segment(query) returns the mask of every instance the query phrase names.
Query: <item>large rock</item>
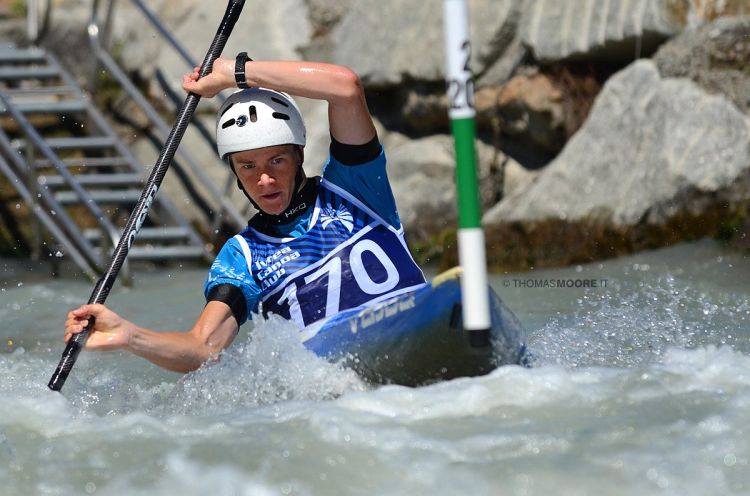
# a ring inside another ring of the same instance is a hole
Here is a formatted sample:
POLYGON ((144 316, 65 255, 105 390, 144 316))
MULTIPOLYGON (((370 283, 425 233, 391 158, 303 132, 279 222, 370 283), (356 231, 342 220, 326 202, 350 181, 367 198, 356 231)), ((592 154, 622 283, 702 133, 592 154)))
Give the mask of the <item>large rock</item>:
MULTIPOLYGON (((403 224, 411 239, 425 241, 442 232, 454 229, 456 224, 455 169, 454 141, 450 135, 438 135, 411 141, 400 135, 391 134, 384 141, 388 162, 388 172, 403 224)), ((501 189, 504 183, 510 188, 522 185, 527 181, 522 168, 516 164, 508 166, 512 161, 491 147, 477 141, 476 146, 481 200, 485 207, 494 204, 502 195, 501 189), (499 176, 507 169, 512 176, 499 176)))
POLYGON ((750 3, 745 0, 702 0, 698 2, 689 0, 529 0, 525 5, 521 29, 521 37, 539 62, 546 63, 569 59, 580 60, 595 60, 609 63, 626 62, 651 53, 663 42, 687 28, 695 28, 720 16, 750 14, 750 3))
POLYGON ((710 93, 723 94, 732 101, 735 105, 746 113, 750 112, 750 17, 723 17, 696 30, 689 30, 663 45, 655 55, 654 59, 662 75, 666 77, 685 77, 694 81, 710 93))
POLYGON ((662 79, 653 61, 640 60, 614 76, 607 82, 583 128, 572 138, 563 151, 541 174, 531 186, 506 198, 487 213, 484 220, 492 234, 495 263, 502 266, 504 257, 530 265, 584 260, 650 246, 656 246, 686 238, 717 234, 721 224, 750 204, 750 120, 723 97, 708 95, 692 82, 682 79, 662 79), (516 245, 517 254, 509 253, 508 243, 516 245), (553 259, 565 255, 566 260, 553 259))
MULTIPOLYGON (((350 8, 332 32, 331 60, 352 67, 369 86, 392 86, 400 84, 405 78, 422 81, 440 81, 444 79, 445 63, 443 25, 443 14, 440 2, 415 2, 411 0, 380 0, 376 2, 365 0, 352 0, 350 8)), ((479 74, 495 62, 514 39, 520 17, 519 0, 469 0, 472 48, 472 69, 479 74)))
POLYGON ((526 5, 522 27, 522 38, 538 61, 545 63, 568 59, 632 60, 640 53, 650 53, 662 42, 680 31, 682 26, 674 8, 675 0, 641 0, 637 1, 603 0, 599 1, 581 0, 530 0, 526 5))

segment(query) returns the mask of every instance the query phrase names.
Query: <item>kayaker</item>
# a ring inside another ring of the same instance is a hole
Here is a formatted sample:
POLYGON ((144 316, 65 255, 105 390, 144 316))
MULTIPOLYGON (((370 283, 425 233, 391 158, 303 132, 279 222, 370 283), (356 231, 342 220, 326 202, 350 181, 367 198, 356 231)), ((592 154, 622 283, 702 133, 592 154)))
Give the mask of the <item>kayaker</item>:
POLYGON ((182 332, 156 332, 133 324, 102 305, 84 305, 68 313, 64 339, 84 329, 90 316, 96 319, 85 348, 95 350, 126 349, 170 370, 188 372, 215 358, 232 342, 240 327, 253 312, 275 313, 294 321, 300 328, 345 309, 386 299, 421 286, 426 279, 410 255, 386 172, 386 159, 368 108, 360 79, 351 69, 336 65, 303 61, 252 61, 243 53, 235 59, 216 59, 211 73, 198 80, 198 68, 183 78, 183 89, 210 98, 226 88, 242 87, 225 101, 217 115, 217 150, 237 177, 237 185, 258 211, 245 229, 226 243, 211 266, 204 289, 207 302, 192 329, 182 332), (327 101, 331 141, 330 154, 321 177, 306 177, 303 167, 306 130, 298 107, 291 95, 327 101))

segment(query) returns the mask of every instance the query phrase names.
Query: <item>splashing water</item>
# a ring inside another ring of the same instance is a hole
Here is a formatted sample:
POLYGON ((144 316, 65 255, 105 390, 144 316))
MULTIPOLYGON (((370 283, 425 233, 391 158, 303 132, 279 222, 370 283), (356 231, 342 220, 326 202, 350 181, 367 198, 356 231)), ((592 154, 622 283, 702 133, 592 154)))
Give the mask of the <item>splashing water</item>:
POLYGON ((537 365, 556 364, 572 367, 597 366, 635 367, 657 362, 672 348, 691 348, 710 345, 729 345, 738 350, 750 351, 747 335, 737 328, 747 328, 750 321, 750 304, 745 296, 727 292, 708 294, 668 273, 652 281, 614 281, 607 292, 580 297, 573 312, 556 316, 530 335, 529 347, 534 353, 537 365))
MULTIPOLYGON (((689 245, 578 268, 536 273, 532 276, 608 278, 607 288, 594 290, 504 290, 502 278, 493 280, 501 297, 528 327, 529 345, 537 359, 537 368, 503 367, 484 377, 458 379, 415 389, 395 386, 370 388, 348 370, 314 356, 301 345, 293 327, 277 318, 257 323, 251 333, 244 329, 218 362, 185 376, 166 372, 126 353, 83 353, 62 394, 50 392, 45 386, 62 350, 60 318, 89 291, 88 283, 10 278, 3 281, 0 314, 4 323, 0 367, 0 473, 4 494, 182 494, 420 494, 533 495, 556 494, 668 495, 747 494, 750 489, 750 278, 750 261, 710 244, 689 245)), ((164 291, 165 271, 152 274, 134 290, 120 289, 110 297, 112 308, 155 330, 190 324, 202 304, 193 293, 205 274, 170 270, 172 291, 164 291)))
POLYGON ((232 346, 223 352, 218 362, 209 363, 174 382, 161 381, 151 385, 141 385, 142 377, 130 380, 120 377, 116 369, 98 372, 95 377, 84 371, 84 377, 72 380, 65 388, 65 394, 81 414, 125 414, 137 411, 144 411, 160 417, 175 415, 206 416, 227 414, 282 401, 321 401, 335 398, 347 392, 366 390, 368 387, 355 372, 338 364, 329 362, 306 349, 299 340, 299 332, 293 324, 273 315, 269 320, 258 320, 251 334, 238 338, 232 346))
POLYGON ((323 400, 335 398, 349 391, 365 390, 366 386, 352 370, 326 361, 305 348, 299 340, 299 332, 293 323, 274 316, 258 325, 249 339, 238 346, 234 346, 224 353, 219 363, 204 367, 184 378, 170 395, 165 405, 167 410, 178 413, 207 415, 223 413, 243 408, 291 400, 323 400))

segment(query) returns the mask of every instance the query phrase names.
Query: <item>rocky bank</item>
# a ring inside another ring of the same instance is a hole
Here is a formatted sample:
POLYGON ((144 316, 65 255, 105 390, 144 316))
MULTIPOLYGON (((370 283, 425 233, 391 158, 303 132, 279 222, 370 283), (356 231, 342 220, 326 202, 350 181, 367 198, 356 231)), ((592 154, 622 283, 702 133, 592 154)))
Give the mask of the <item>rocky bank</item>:
MULTIPOLYGON (((750 166, 750 4, 744 0, 565 0, 469 0, 473 67, 476 74, 479 170, 490 265, 497 270, 579 263, 705 236, 720 237, 747 244, 750 166)), ((389 172, 407 231, 418 256, 448 265, 454 262, 455 198, 453 188, 453 153, 444 95, 442 1, 384 0, 249 0, 224 54, 246 50, 256 59, 314 59, 349 65, 361 76, 389 158, 389 172)), ((177 88, 187 65, 159 40, 127 0, 118 1, 111 39, 112 52, 129 72, 150 89, 151 97, 169 109, 157 76, 177 88)), ((203 55, 226 4, 193 0, 161 0, 148 2, 196 60, 203 55)), ((83 78, 88 68, 85 26, 90 14, 90 1, 62 0, 56 3, 52 29, 43 42, 83 78)), ((305 100, 303 107, 310 130, 307 160, 311 173, 318 172, 327 152, 328 136, 324 107, 305 100)), ((208 148, 191 149, 221 185, 228 174, 208 148)), ((132 144, 147 163, 156 153, 138 138, 132 144)), ((204 101, 200 118, 211 126, 213 105, 204 101)), ((178 185, 166 190, 179 195, 178 185)))

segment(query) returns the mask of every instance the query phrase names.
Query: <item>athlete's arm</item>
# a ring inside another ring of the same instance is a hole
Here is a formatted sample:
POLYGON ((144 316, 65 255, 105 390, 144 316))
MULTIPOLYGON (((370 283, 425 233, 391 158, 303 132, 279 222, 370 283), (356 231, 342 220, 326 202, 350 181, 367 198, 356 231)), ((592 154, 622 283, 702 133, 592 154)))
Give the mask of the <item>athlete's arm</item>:
POLYGON ((218 359, 220 353, 231 344, 238 331, 237 321, 228 305, 217 301, 210 301, 204 308, 192 329, 186 332, 157 332, 137 325, 121 317, 105 306, 100 304, 84 305, 70 312, 65 326, 65 342, 69 340, 72 335, 81 332, 87 325, 90 317, 95 317, 95 324, 86 344, 86 349, 102 351, 124 349, 144 358, 161 367, 176 372, 187 372, 197 369, 205 362, 218 359))
MULTIPOLYGON (((247 61, 245 69, 247 85, 264 87, 288 93, 292 95, 327 101, 331 136, 341 143, 353 145, 366 144, 377 134, 367 106, 362 84, 358 76, 350 68, 332 64, 303 61, 247 61)), ((183 87, 186 91, 210 97, 225 89, 236 87, 234 72, 235 60, 220 58, 214 62, 212 72, 198 81, 198 68, 183 78, 183 87)))

